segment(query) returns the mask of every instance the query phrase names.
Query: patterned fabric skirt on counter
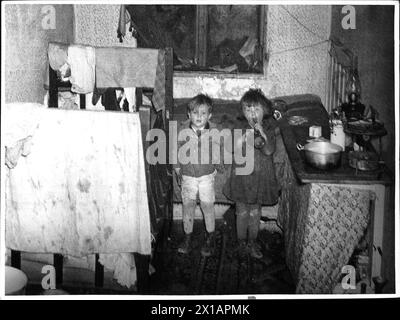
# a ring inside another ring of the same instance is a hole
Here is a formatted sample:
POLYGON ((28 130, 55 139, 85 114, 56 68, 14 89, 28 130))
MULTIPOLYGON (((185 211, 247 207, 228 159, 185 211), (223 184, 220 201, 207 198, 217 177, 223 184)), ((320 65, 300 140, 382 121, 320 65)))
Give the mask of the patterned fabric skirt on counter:
POLYGON ((292 168, 287 168, 288 175, 293 179, 287 179, 281 196, 278 214, 278 222, 284 231, 285 239, 285 249, 286 261, 296 284, 296 293, 313 294, 330 294, 340 279, 342 267, 348 263, 353 252, 365 233, 370 221, 370 210, 371 202, 375 197, 375 193, 371 190, 366 189, 353 185, 342 185, 315 183, 299 185, 293 177, 292 168))

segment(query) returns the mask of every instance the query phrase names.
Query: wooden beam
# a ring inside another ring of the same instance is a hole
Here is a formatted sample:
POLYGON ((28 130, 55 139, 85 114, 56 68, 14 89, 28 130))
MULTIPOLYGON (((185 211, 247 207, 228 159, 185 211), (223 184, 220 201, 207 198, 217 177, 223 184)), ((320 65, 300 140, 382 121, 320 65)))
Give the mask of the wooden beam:
POLYGON ((80 99, 80 109, 86 109, 86 96, 85 94, 81 94, 79 95, 80 99))
POLYGON ((266 31, 267 29, 265 28, 266 24, 267 10, 268 7, 263 5, 259 5, 257 8, 258 16, 258 39, 261 46, 264 47, 264 45, 266 42, 266 31))
POLYGON ((196 32, 195 36, 196 40, 196 60, 198 65, 202 66, 206 66, 207 55, 208 21, 208 9, 206 5, 197 5, 196 8, 196 32))
POLYGON ((267 30, 266 26, 267 24, 267 20, 268 6, 267 6, 262 5, 258 6, 258 40, 261 47, 261 57, 263 70, 263 74, 266 75, 267 73, 267 69, 268 63, 267 59, 269 59, 270 58, 266 56, 267 50, 266 51, 267 41, 267 30))
POLYGON ((48 107, 51 108, 58 108, 58 83, 57 72, 52 69, 50 65, 49 66, 49 98, 48 107))
POLYGON ((59 254, 54 254, 53 257, 53 264, 55 268, 56 274, 56 288, 58 289, 61 284, 62 284, 63 280, 63 255, 59 254))
POLYGON ((173 48, 169 47, 165 49, 165 104, 167 112, 165 121, 173 118, 174 101, 173 98, 173 48))
MULTIPOLYGON (((166 55, 166 104, 168 113, 166 131, 169 131, 169 120, 173 118, 174 110, 173 87, 173 48, 167 48, 166 55)), ((173 169, 171 164, 167 164, 167 172, 169 175, 169 182, 168 197, 166 209, 166 220, 164 223, 165 227, 163 227, 165 233, 162 241, 164 241, 164 249, 166 248, 168 239, 170 235, 170 233, 173 217, 173 169)), ((170 163, 169 154, 170 142, 167 138, 167 163, 170 163)), ((165 136, 169 137, 169 133, 165 136)))

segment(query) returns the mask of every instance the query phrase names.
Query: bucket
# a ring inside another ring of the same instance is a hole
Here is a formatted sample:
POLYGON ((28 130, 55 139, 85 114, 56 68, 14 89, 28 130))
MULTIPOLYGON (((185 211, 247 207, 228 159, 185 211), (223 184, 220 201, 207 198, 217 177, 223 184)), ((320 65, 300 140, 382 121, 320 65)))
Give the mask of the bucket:
POLYGON ((28 280, 27 275, 26 277, 25 273, 18 269, 9 266, 5 266, 5 295, 23 295, 25 294, 25 290, 28 280))

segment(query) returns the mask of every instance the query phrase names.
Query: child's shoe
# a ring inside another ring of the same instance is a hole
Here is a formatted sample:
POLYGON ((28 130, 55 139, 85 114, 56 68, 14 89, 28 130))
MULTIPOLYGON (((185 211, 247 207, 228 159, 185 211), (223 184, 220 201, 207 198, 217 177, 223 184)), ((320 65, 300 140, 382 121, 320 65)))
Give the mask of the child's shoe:
POLYGON ((260 259, 263 257, 260 246, 258 245, 256 241, 252 240, 254 241, 250 241, 249 244, 250 254, 253 258, 260 259))
POLYGON ((202 248, 201 247, 201 252, 202 256, 207 257, 211 256, 212 253, 214 248, 214 232, 210 232, 212 233, 207 233, 206 239, 204 244, 202 248))
POLYGON ((191 234, 185 234, 185 237, 183 241, 180 245, 178 249, 178 252, 183 254, 187 254, 190 250, 191 234))

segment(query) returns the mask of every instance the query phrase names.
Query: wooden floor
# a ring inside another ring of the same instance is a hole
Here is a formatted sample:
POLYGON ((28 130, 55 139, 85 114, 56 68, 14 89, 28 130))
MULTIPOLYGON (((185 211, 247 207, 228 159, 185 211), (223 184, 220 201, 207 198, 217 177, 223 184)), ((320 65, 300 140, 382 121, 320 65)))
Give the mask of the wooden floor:
POLYGON ((234 210, 230 208, 225 214, 223 219, 217 221, 216 232, 216 245, 214 254, 208 258, 203 258, 200 253, 201 247, 204 241, 205 228, 202 220, 196 220, 193 234, 192 251, 186 255, 178 254, 177 249, 183 237, 182 223, 175 221, 173 225, 171 236, 166 252, 162 255, 160 264, 155 266, 157 271, 151 278, 151 290, 153 294, 180 295, 212 295, 243 294, 287 294, 294 293, 294 286, 289 272, 285 264, 283 242, 280 234, 262 230, 259 234, 259 241, 264 255, 263 259, 254 259, 247 255, 239 254, 237 247, 234 210))
MULTIPOLYGON (((258 240, 264 255, 262 259, 255 259, 245 254, 239 254, 237 246, 234 209, 230 209, 224 214, 223 219, 216 220, 216 242, 214 254, 206 259, 202 257, 200 251, 204 242, 205 230, 203 220, 195 220, 192 245, 192 250, 186 255, 178 254, 177 249, 184 236, 182 222, 178 220, 173 222, 169 240, 162 253, 157 254, 151 263, 156 271, 151 275, 148 294, 159 295, 230 295, 239 294, 243 295, 262 294, 293 294, 295 289, 289 272, 285 264, 283 241, 282 236, 277 232, 264 230, 260 231, 258 240)), ((94 274, 85 275, 78 271, 82 286, 78 283, 76 274, 72 282, 65 281, 61 288, 70 294, 127 294, 134 295, 138 294, 135 287, 128 289, 118 285, 111 275, 106 276, 106 288, 97 288, 90 284, 93 280, 94 274)), ((26 293, 35 295, 44 293, 39 282, 31 281, 27 288, 26 293)), ((27 273, 28 265, 23 265, 23 270, 27 273)), ((67 273, 64 277, 68 280, 67 273)), ((31 270, 33 265, 29 264, 31 270)))

